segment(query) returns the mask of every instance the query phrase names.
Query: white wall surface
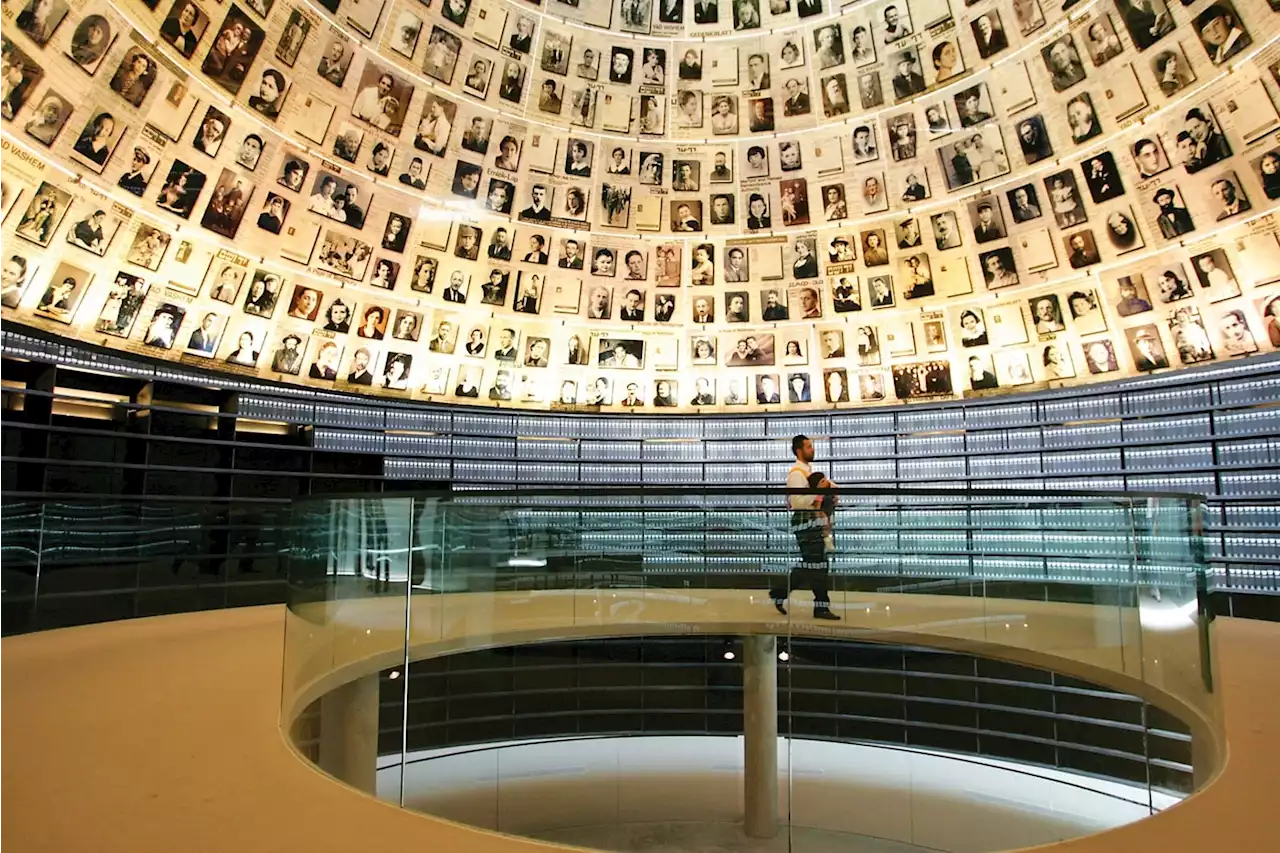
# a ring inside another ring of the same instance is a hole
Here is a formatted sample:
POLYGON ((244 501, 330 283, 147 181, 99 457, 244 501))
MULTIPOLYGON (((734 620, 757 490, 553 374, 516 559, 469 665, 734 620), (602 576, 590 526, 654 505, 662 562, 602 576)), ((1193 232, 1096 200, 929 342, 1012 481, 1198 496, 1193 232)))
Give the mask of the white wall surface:
MULTIPOLYGON (((780 815, 793 826, 861 835, 956 853, 978 853, 1019 848, 1079 836, 1138 820, 1150 814, 1146 789, 1014 762, 956 757, 945 753, 814 741, 779 741, 780 815)), ((736 823, 742 819, 742 743, 739 737, 670 736, 666 737, 592 738, 498 745, 478 751, 455 749, 412 753, 404 771, 405 807, 511 834, 545 836, 571 828, 680 822, 736 823)), ((384 799, 399 800, 401 766, 386 757, 380 763, 377 794, 384 799)), ((1160 811, 1178 800, 1155 793, 1150 805, 1160 811)))

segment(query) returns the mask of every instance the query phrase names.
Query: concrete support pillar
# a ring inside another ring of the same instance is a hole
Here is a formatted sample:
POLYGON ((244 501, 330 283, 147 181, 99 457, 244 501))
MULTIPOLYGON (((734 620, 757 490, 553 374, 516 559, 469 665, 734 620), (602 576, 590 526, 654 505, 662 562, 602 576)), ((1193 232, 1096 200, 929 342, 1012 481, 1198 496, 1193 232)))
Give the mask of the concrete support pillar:
POLYGON ((320 701, 319 767, 347 784, 372 795, 376 795, 376 770, 378 737, 379 691, 378 675, 372 674, 348 683, 325 695, 320 701))
POLYGON ((775 636, 744 636, 743 640, 744 658, 744 826, 747 837, 767 839, 775 837, 778 829, 778 765, 777 645, 775 636))

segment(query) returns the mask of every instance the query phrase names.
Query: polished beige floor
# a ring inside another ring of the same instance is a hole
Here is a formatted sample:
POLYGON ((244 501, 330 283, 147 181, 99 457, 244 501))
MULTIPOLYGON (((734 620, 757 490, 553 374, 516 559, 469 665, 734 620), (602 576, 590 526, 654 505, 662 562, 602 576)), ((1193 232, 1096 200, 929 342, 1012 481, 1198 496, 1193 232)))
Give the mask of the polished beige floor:
POLYGON ((804 827, 783 828, 776 838, 768 840, 749 839, 744 836, 741 825, 728 823, 698 822, 666 822, 584 827, 541 833, 543 840, 620 853, 935 853, 931 849, 880 838, 804 827))
MULTIPOLYGON (((3 671, 3 843, 13 851, 156 853, 212 851, 350 851, 378 847, 470 853, 518 853, 555 848, 537 842, 490 834, 401 810, 346 788, 301 761, 286 744, 278 727, 284 608, 265 607, 135 620, 10 638, 0 643, 3 671)), ((1230 753, 1223 773, 1203 791, 1155 817, 1101 834, 1040 849, 1064 853, 1202 853, 1216 850, 1267 853, 1280 850, 1280 815, 1274 810, 1280 770, 1280 625, 1220 618, 1214 627, 1215 673, 1230 753)))

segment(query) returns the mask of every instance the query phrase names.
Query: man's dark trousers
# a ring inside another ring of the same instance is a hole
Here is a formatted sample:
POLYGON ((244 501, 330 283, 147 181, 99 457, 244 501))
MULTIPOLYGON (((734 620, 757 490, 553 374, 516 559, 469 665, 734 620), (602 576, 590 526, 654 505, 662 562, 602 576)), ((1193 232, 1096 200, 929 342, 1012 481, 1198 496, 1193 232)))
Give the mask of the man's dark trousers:
MULTIPOLYGON (((824 527, 814 512, 800 510, 793 513, 792 527, 801 555, 801 563, 791 570, 788 580, 788 587, 793 590, 807 585, 814 591, 814 613, 830 611, 829 586, 829 573, 824 544, 824 527)), ((776 602, 786 601, 789 590, 780 586, 770 588, 770 597, 776 602)))

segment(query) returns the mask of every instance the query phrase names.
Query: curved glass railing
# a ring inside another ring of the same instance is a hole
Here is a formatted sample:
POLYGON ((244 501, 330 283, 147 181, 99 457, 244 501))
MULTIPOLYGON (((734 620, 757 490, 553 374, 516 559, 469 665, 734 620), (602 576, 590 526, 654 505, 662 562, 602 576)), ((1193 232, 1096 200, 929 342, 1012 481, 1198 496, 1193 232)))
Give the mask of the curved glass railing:
POLYGON ((6 497, 0 507, 0 580, 4 635, 104 621, 226 607, 272 603, 281 601, 290 514, 288 502, 259 498, 219 500, 150 497, 68 498, 6 497))
MULTIPOLYGON (((543 715, 521 705, 519 679, 540 677, 520 669, 518 646, 613 638, 689 635, 724 639, 727 659, 747 652, 746 636, 774 636, 780 649, 817 641, 900 644, 953 651, 1047 671, 1072 695, 1127 696, 1134 709, 1104 725, 1078 706, 1031 710, 1012 681, 1001 699, 933 698, 929 713, 906 720, 902 743, 911 746, 913 730, 975 730, 980 755, 982 738, 1036 741, 1052 751, 1084 750, 1098 759, 1097 765, 1038 760, 1054 771, 1086 769, 1136 787, 1150 811, 1206 782, 1221 762, 1209 656, 1200 498, 1183 494, 839 489, 835 491, 692 488, 543 489, 317 498, 294 503, 281 721, 299 751, 336 777, 407 807, 438 813, 425 791, 447 789, 454 771, 429 764, 440 749, 566 734, 538 728, 543 715), (838 502, 814 533, 796 535, 789 499, 830 496, 838 502), (466 704, 492 688, 495 677, 514 698, 501 726, 466 704), (451 671, 445 656, 486 651, 513 660, 479 675, 451 671), (1053 720, 1049 735, 1022 733, 1000 716, 1023 713, 1053 720), (959 725, 947 716, 960 706, 977 721, 959 725), (828 588, 829 610, 815 603, 814 586, 828 588)), ((793 745, 810 737, 787 712, 780 716, 780 828, 796 850, 800 820, 791 799, 793 745)), ((537 700, 589 709, 593 686, 581 677, 537 700)), ((799 659, 779 653, 779 706, 790 710, 799 659)), ((864 741, 839 734, 842 715, 865 722, 876 714, 869 699, 863 708, 832 707, 833 740, 864 741)), ((724 723, 706 723, 708 733, 741 735, 748 690, 724 723)), ((495 798, 522 776, 496 759, 487 781, 495 798)), ((725 707, 725 695, 708 680, 701 712, 725 707)), ((612 722, 605 728, 629 736, 649 733, 646 723, 612 722)), ((642 703, 642 674, 634 692, 612 690, 610 702, 642 703)), ((636 673, 661 662, 636 661, 636 673)))

